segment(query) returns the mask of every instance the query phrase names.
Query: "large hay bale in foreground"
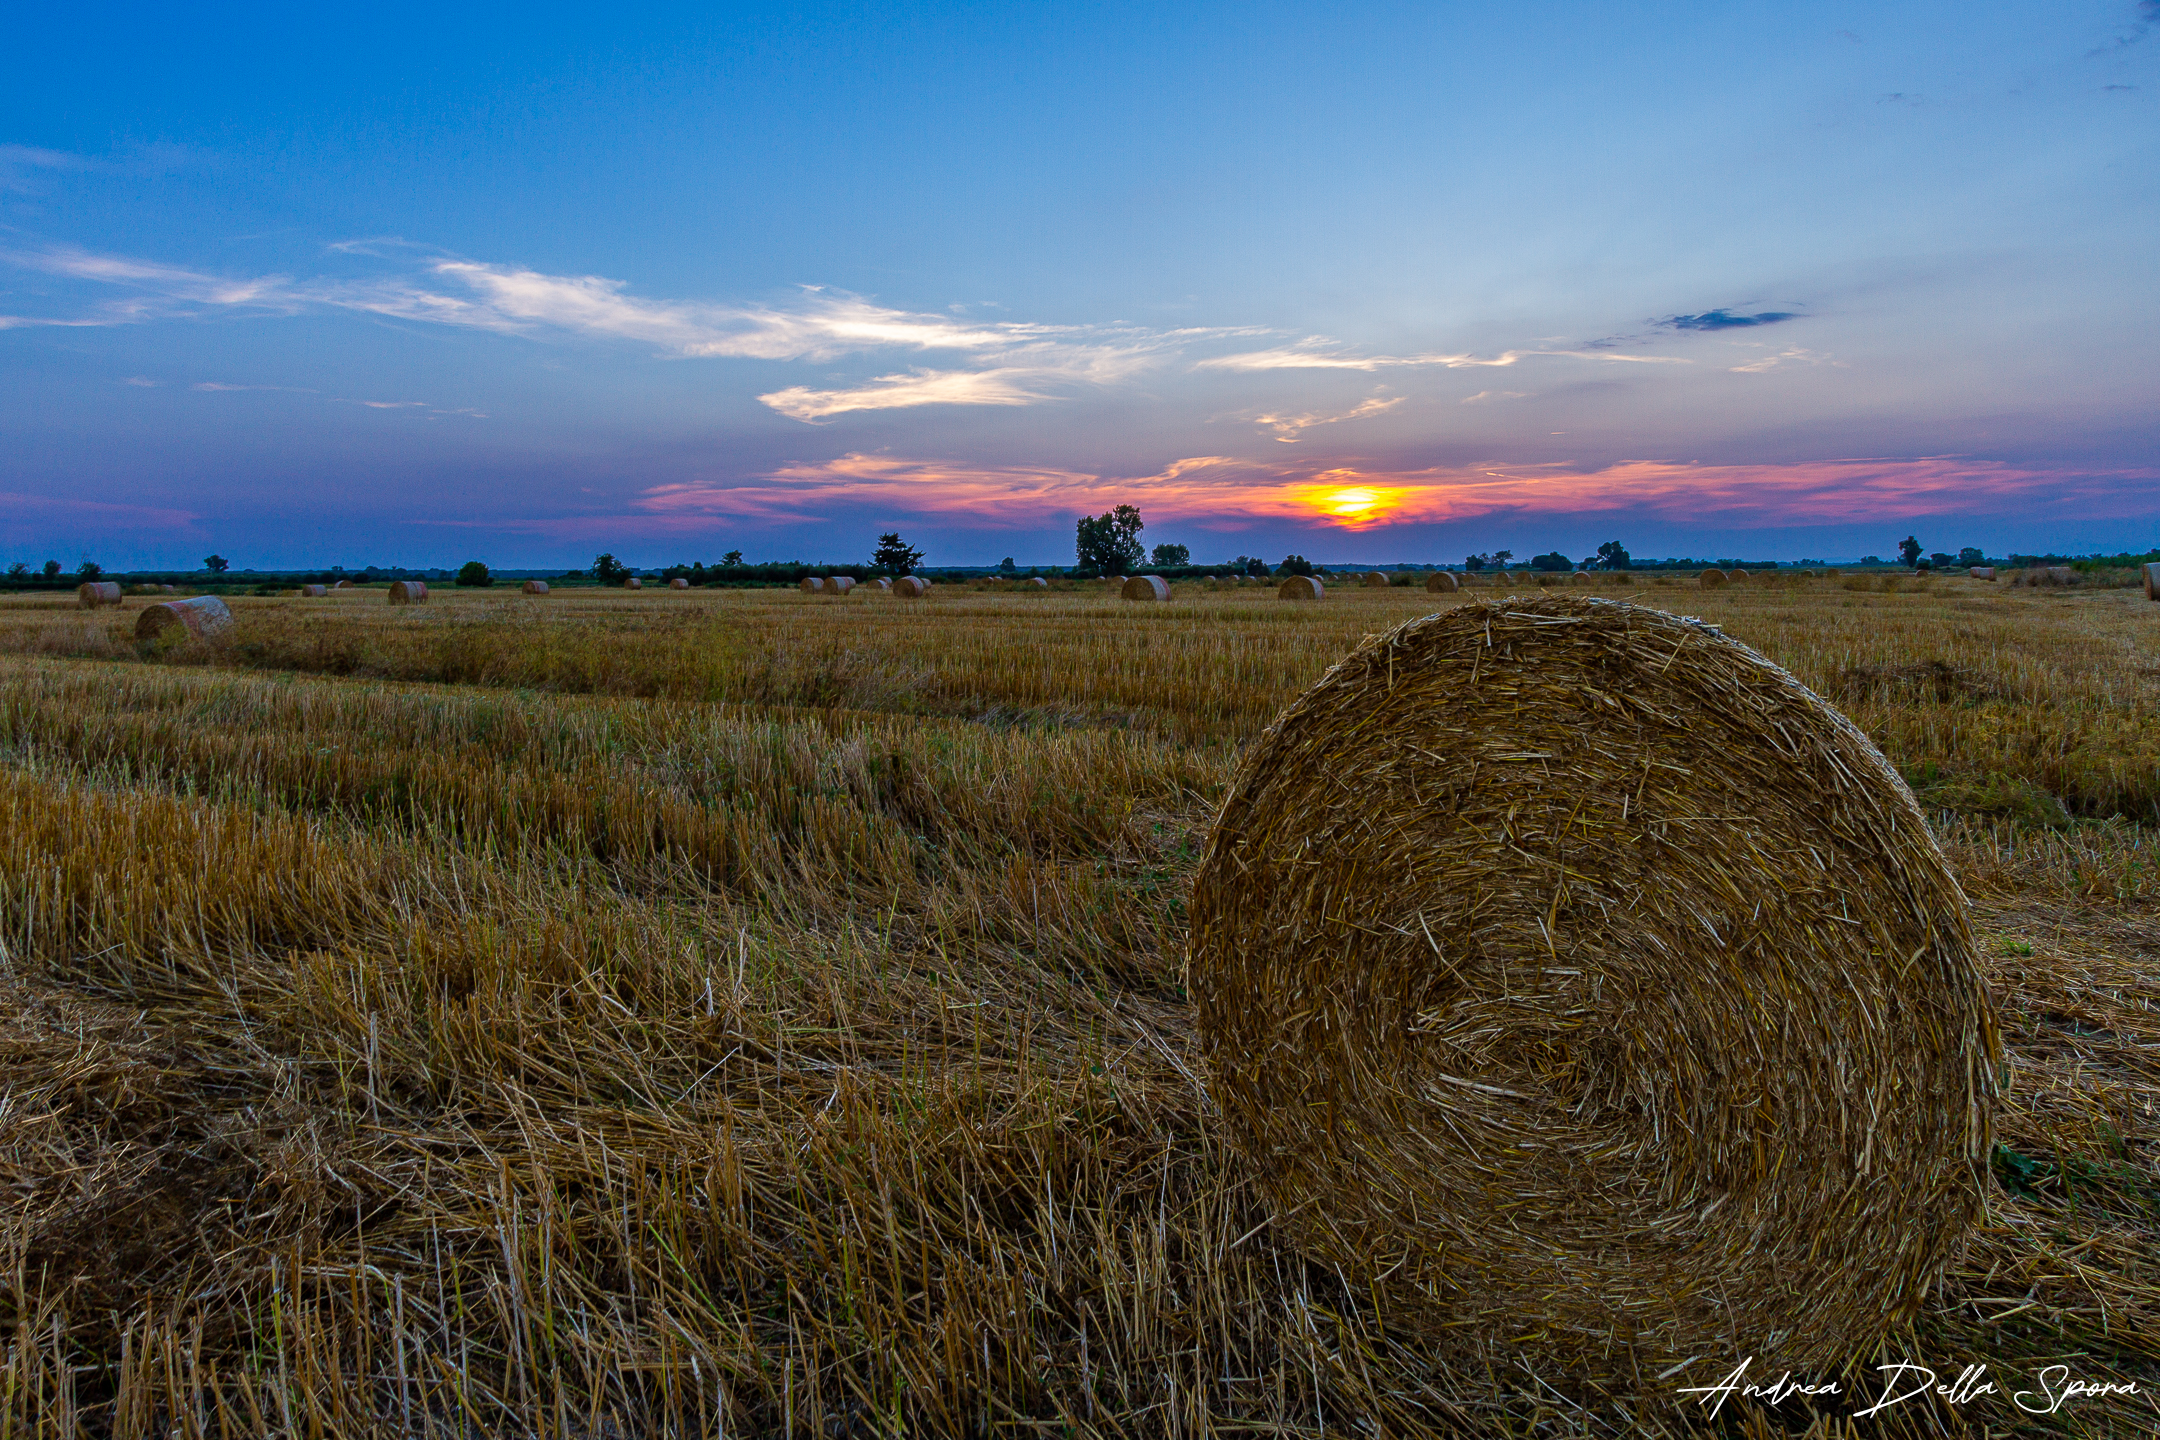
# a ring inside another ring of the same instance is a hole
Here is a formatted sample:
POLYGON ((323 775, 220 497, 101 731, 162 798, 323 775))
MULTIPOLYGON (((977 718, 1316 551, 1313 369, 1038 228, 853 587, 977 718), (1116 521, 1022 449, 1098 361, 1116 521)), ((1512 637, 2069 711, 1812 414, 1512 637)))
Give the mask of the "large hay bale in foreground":
POLYGON ((1698 576, 1698 583, 1705 588, 1717 588, 1722 586, 1726 583, 1727 577, 1724 572, 1713 568, 1701 571, 1698 576))
POLYGON ((1428 574, 1424 585, 1428 593, 1456 593, 1459 589, 1459 583, 1455 575, 1447 571, 1433 571, 1428 574))
POLYGON ((173 641, 191 637, 200 640, 214 640, 229 631, 233 622, 229 608, 221 598, 214 596, 200 596, 186 599, 160 602, 146 607, 139 616, 134 630, 138 641, 173 641))
POLYGON ((86 582, 78 586, 78 604, 80 608, 91 609, 109 606, 119 606, 122 602, 121 586, 116 582, 86 582))
POLYGON ((1143 575, 1128 578, 1121 590, 1122 598, 1129 601, 1167 601, 1171 594, 1171 586, 1159 576, 1143 575))
POLYGON ((1713 628, 1659 611, 1590 597, 1549 596, 1458 605, 1370 639, 1282 713, 1240 762, 1193 887, 1188 970, 1225 1127, 1294 1242, 1362 1288, 1385 1281, 1387 1314, 1438 1339, 1538 1347, 1584 1372, 1648 1376, 1687 1356, 1754 1357, 1759 1370, 1826 1371, 1912 1317, 1980 1212, 2000 1043, 1962 897, 1909 790, 1861 731, 1785 672, 1713 628))
POLYGON ((930 589, 929 583, 916 576, 903 576, 893 582, 892 593, 905 598, 923 598, 930 589))
POLYGON ((546 595, 550 593, 550 586, 548 582, 536 579, 528 579, 521 587, 522 593, 528 595, 546 595))
POLYGON ((1324 598, 1326 588, 1316 576, 1293 575, 1284 580, 1278 588, 1278 598, 1289 600, 1318 600, 1324 598))
POLYGON ((411 580, 393 582, 389 587, 387 595, 387 604, 396 605, 425 603, 428 598, 428 587, 424 582, 411 580))

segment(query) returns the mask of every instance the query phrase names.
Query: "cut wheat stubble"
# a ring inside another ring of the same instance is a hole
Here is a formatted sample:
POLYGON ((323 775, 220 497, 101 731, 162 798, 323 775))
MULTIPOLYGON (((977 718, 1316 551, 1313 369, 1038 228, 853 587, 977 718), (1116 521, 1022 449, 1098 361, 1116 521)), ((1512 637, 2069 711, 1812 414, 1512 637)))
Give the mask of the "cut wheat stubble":
POLYGON ((1904 783, 1861 732, 1793 678, 1738 642, 1668 613, 1586 597, 1556 596, 1461 605, 1368 641, 1292 705, 1250 750, 1233 782, 1193 889, 1189 971, 1217 1100, 1232 1136, 1295 1242, 1349 1276, 1387 1285, 1394 1313, 1437 1338, 1534 1348, 1583 1373, 1639 1377, 1698 1353, 1753 1355, 1772 1373, 1847 1363, 1911 1318, 1978 1216, 2000 1044, 1960 892, 1904 783))

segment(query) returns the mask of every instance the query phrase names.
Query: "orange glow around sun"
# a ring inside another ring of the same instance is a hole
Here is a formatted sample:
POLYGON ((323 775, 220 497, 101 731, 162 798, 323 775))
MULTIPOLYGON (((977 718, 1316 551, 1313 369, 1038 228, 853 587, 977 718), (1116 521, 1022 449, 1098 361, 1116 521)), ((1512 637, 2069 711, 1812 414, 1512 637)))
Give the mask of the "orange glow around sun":
POLYGON ((1352 485, 1333 487, 1315 487, 1301 498, 1316 511, 1350 528, 1359 529, 1384 522, 1391 512, 1399 508, 1407 497, 1404 490, 1370 485, 1352 485))

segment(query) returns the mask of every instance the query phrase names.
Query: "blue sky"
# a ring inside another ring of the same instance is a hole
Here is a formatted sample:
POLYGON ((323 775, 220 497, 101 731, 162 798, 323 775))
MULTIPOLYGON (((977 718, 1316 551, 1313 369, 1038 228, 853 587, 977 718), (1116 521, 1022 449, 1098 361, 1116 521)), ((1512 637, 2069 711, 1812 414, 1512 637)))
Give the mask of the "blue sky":
POLYGON ((42 12, 18 20, 0 80, 0 558, 178 566, 215 549, 240 564, 581 563, 603 548, 633 558, 856 558, 893 528, 945 562, 1069 560, 1074 517, 1128 499, 1198 558, 1450 559, 1492 548, 1833 557, 1888 550, 1907 530, 1945 548, 2142 548, 2160 541, 2154 234, 2160 233, 2160 4, 2109 2, 1975 6, 962 6, 448 13, 436 9, 42 12))

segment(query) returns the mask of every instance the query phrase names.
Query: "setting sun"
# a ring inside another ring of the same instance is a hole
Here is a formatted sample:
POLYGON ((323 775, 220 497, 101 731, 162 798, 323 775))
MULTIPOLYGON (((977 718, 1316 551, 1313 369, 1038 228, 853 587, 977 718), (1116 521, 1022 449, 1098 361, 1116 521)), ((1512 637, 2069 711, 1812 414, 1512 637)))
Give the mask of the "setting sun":
POLYGON ((1317 490, 1307 499, 1313 508, 1351 528, 1359 528, 1378 523, 1403 503, 1403 493, 1397 490, 1366 485, 1358 485, 1317 490))

